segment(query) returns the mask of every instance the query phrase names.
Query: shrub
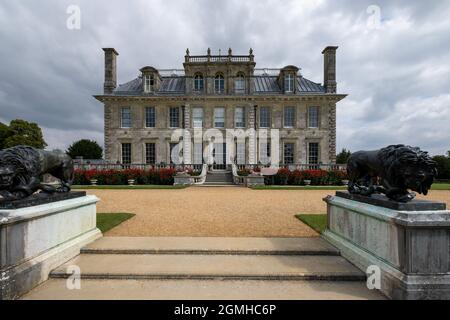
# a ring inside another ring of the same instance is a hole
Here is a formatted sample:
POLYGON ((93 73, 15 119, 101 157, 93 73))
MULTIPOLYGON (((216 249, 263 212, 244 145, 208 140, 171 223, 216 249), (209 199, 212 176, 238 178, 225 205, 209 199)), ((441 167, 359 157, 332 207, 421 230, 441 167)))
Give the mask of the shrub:
POLYGON ((74 184, 79 185, 87 185, 91 184, 90 179, 97 179, 97 185, 127 185, 129 179, 134 179, 136 184, 145 184, 168 185, 173 184, 174 180, 173 177, 176 173, 176 170, 171 168, 153 169, 146 170, 138 169, 114 170, 98 170, 94 169, 86 170, 75 170, 74 179, 74 184))

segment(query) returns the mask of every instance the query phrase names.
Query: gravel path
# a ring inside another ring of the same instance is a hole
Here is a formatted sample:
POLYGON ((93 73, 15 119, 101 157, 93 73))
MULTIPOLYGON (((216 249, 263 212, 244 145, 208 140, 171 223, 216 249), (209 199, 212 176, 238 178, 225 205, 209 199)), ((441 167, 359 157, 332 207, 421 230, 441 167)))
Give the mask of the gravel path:
MULTIPOLYGON (((220 187, 216 188, 196 187, 191 187, 186 189, 174 190, 87 190, 87 194, 96 194, 101 200, 97 206, 98 212, 134 212, 136 216, 108 232, 107 236, 217 236, 276 237, 301 237, 316 236, 318 234, 293 216, 297 213, 325 213, 326 207, 322 198, 335 192, 330 190, 254 190, 238 187, 220 187)), ((432 191, 430 195, 425 198, 443 201, 450 207, 450 191, 432 191)))

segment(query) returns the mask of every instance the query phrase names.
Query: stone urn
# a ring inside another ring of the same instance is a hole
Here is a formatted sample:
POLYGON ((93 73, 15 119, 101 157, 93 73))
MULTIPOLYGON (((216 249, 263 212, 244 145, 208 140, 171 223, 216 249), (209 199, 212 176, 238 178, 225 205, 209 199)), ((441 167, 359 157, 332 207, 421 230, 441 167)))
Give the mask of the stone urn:
POLYGON ((135 185, 135 179, 128 179, 128 185, 132 185, 131 186, 135 185))
POLYGON ((308 180, 304 180, 305 185, 307 186, 311 185, 311 180, 307 179, 308 180))
POLYGON ((345 186, 347 186, 349 182, 349 180, 345 179, 343 181, 342 179, 342 184, 345 186))
POLYGON ((91 179, 90 181, 91 185, 92 185, 96 186, 98 181, 97 179, 91 179))

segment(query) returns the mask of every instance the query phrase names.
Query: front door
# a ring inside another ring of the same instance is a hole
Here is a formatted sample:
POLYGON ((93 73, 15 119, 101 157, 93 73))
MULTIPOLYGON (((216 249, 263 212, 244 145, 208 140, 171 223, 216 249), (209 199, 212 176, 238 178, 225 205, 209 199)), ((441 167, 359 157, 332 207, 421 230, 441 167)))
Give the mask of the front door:
POLYGON ((213 169, 216 170, 225 170, 226 168, 226 143, 214 143, 213 158, 214 158, 213 169))

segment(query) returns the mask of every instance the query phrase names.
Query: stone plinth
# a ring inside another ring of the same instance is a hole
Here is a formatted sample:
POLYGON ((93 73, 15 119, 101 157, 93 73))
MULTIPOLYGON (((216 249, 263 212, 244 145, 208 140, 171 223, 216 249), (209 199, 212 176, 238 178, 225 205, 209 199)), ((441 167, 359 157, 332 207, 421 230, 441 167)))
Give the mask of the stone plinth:
POLYGON ((0 209, 0 299, 15 299, 47 279, 49 272, 80 253, 80 248, 100 237, 102 232, 96 227, 96 204, 99 199, 92 195, 83 195, 74 198, 16 209, 0 209))
POLYGON ((381 291, 387 296, 393 299, 450 299, 450 256, 449 252, 450 234, 450 211, 446 210, 445 204, 429 201, 415 201, 405 204, 394 203, 383 196, 377 196, 369 200, 370 204, 364 202, 365 198, 338 192, 336 196, 329 196, 323 200, 327 203, 328 221, 328 227, 322 236, 340 250, 342 255, 365 273, 369 266, 374 265, 379 266, 381 273, 381 291), (398 205, 400 209, 391 209, 398 205))
POLYGON ((259 174, 251 174, 246 177, 246 183, 247 187, 262 186, 264 186, 265 185, 264 180, 264 176, 263 176, 259 174))
POLYGON ((194 184, 194 177, 193 177, 189 174, 185 172, 181 172, 183 173, 177 173, 174 177, 174 185, 190 185, 194 184))

